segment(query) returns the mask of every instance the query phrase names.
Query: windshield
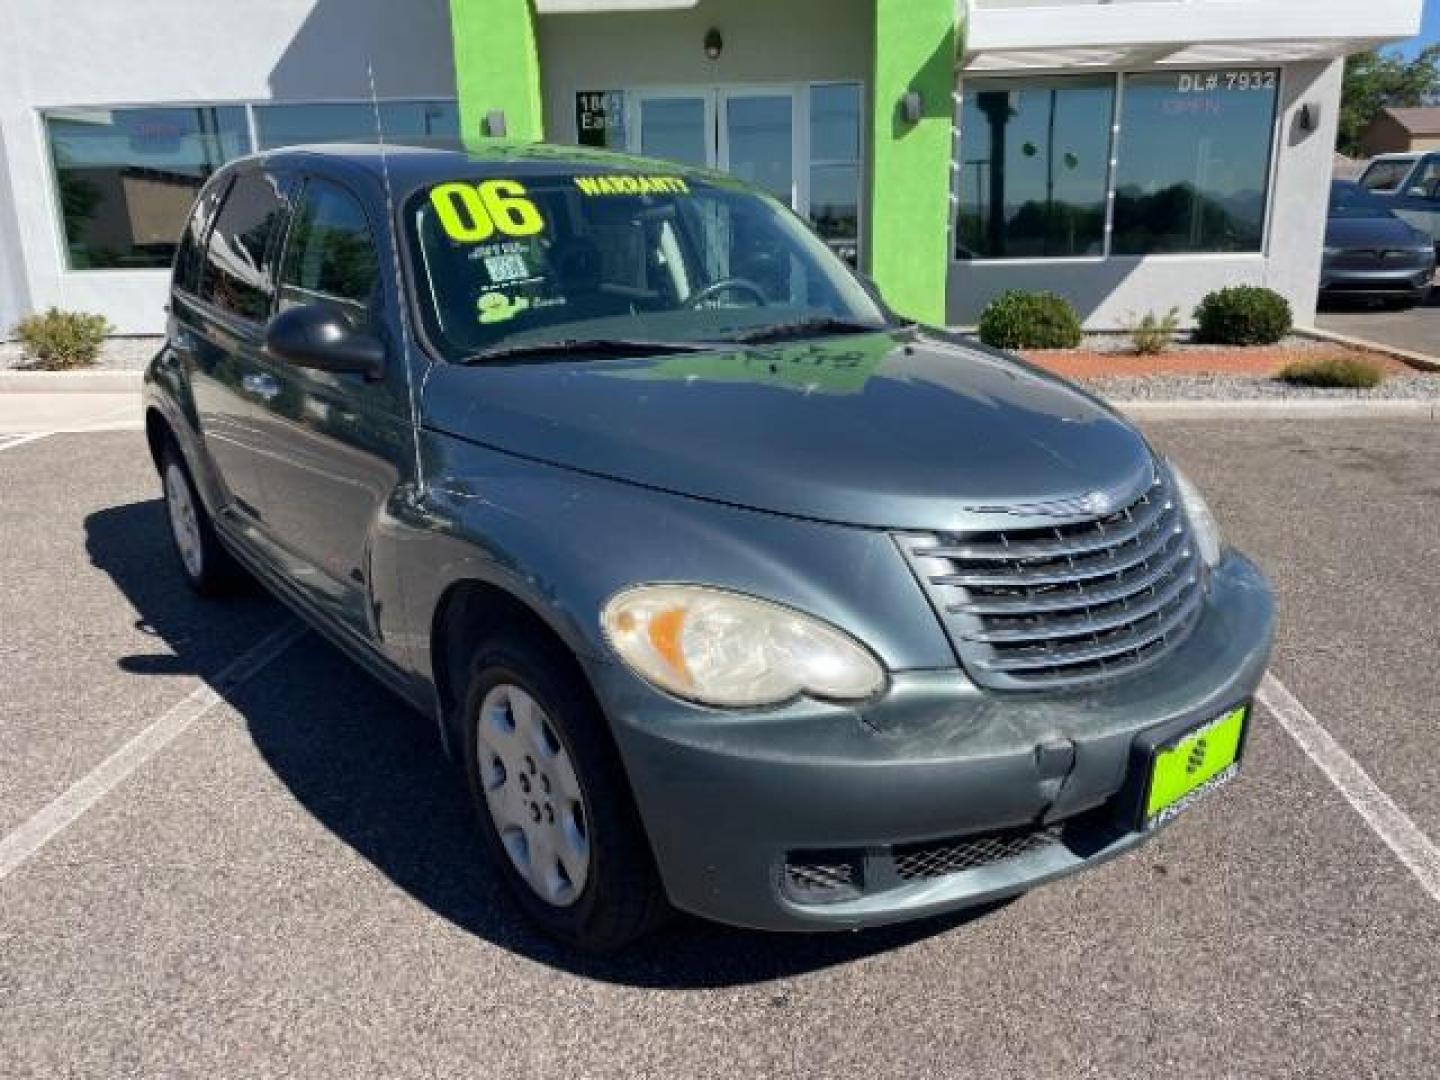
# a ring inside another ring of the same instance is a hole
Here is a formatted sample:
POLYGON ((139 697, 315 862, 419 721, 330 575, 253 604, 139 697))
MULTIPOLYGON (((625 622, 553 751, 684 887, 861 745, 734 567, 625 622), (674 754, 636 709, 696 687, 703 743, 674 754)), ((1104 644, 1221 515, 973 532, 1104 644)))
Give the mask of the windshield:
POLYGON ((1388 206, 1369 191, 1358 185, 1349 183, 1337 183, 1332 186, 1329 208, 1329 216, 1333 218, 1384 218, 1393 216, 1388 206))
POLYGON ((465 360, 543 344, 630 340, 694 348, 697 343, 763 338, 769 330, 791 337, 886 327, 885 314, 841 261, 790 212, 767 196, 674 174, 581 173, 514 179, 463 180, 438 184, 418 191, 406 204, 405 223, 416 266, 421 312, 429 338, 448 360, 465 360))

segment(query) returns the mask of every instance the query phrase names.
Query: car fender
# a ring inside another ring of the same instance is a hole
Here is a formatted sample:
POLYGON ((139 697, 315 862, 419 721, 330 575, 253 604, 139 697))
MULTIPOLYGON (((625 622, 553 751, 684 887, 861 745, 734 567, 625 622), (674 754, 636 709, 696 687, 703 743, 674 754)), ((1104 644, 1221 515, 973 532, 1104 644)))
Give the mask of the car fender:
POLYGON ((446 592, 461 581, 476 581, 501 587, 531 608, 583 660, 605 662, 613 659, 598 617, 605 602, 619 590, 645 582, 688 582, 732 589, 785 604, 837 625, 867 645, 892 670, 957 668, 957 660, 925 597, 888 533, 764 513, 667 493, 520 458, 448 436, 425 433, 424 457, 440 465, 409 507, 395 506, 399 528, 376 539, 398 547, 390 553, 403 577, 408 638, 416 671, 433 680, 430 658, 431 623, 446 592))

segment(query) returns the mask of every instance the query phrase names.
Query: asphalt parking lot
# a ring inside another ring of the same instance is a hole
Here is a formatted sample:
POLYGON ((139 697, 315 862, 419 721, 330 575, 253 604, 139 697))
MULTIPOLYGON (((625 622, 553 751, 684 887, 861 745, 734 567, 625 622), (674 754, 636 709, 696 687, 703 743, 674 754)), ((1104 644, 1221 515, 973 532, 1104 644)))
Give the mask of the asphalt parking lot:
POLYGON ((1317 313, 1316 324, 1320 328, 1382 344, 1440 358, 1440 287, 1436 287, 1426 304, 1411 309, 1398 311, 1354 303, 1328 303, 1317 313))
POLYGON ((1440 834, 1435 616, 1440 597, 1440 425, 1420 421, 1243 421, 1152 424, 1151 434, 1206 490, 1231 539, 1261 561, 1278 589, 1282 625, 1272 672, 1334 740, 1329 763, 1367 818, 1266 709, 1260 709, 1243 775, 1136 853, 983 914, 858 935, 776 938, 681 920, 633 955, 603 961, 567 955, 527 928, 482 866, 463 794, 425 724, 263 596, 217 604, 192 599, 170 561, 163 505, 138 431, 0 438, 0 919, 0 1075, 27 1076, 646 1076, 1415 1077, 1440 1075, 1440 869, 1425 862, 1440 834), (1399 821, 1419 829, 1406 866, 1371 824, 1399 821), (1343 763, 1353 759, 1375 786, 1357 789, 1343 763))

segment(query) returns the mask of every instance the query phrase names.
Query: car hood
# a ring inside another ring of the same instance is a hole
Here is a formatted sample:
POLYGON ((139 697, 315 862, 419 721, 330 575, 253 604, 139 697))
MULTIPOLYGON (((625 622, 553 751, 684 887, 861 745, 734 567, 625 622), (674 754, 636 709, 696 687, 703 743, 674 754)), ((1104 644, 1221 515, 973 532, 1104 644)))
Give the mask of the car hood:
POLYGON ((1398 218, 1393 216, 1372 218, 1330 218, 1326 224, 1325 245, 1343 250, 1397 248, 1415 248, 1429 242, 1429 237, 1398 218))
POLYGON ((1139 433, 1094 399, 1019 360, 953 339, 900 331, 828 338, 804 343, 635 360, 584 360, 466 366, 437 364, 426 380, 421 403, 425 427, 535 460, 676 493, 779 513, 854 525, 938 530, 974 527, 974 515, 1003 506, 1080 499, 1094 492, 1132 492, 1151 474, 1152 453, 1139 433))

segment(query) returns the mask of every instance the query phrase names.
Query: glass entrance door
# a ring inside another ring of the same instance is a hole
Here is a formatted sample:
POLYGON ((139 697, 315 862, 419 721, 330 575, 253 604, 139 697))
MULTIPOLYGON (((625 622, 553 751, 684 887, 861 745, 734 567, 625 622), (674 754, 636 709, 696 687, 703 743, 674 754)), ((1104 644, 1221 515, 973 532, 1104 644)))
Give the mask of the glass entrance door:
POLYGON ((717 155, 719 168, 772 194, 793 207, 799 207, 798 194, 795 188, 795 125, 796 93, 792 90, 746 90, 719 90, 717 136, 717 155))
POLYGON ((651 157, 726 171, 776 196, 809 220, 832 248, 853 263, 858 262, 862 164, 862 87, 855 83, 804 84, 629 90, 623 113, 636 121, 625 125, 627 149, 651 157))
POLYGON ((646 92, 638 95, 638 123, 636 134, 638 145, 632 148, 645 155, 703 168, 716 168, 716 158, 714 133, 715 95, 713 91, 670 94, 646 92))

